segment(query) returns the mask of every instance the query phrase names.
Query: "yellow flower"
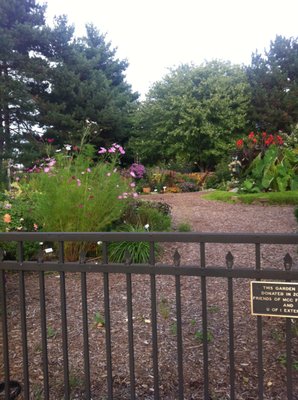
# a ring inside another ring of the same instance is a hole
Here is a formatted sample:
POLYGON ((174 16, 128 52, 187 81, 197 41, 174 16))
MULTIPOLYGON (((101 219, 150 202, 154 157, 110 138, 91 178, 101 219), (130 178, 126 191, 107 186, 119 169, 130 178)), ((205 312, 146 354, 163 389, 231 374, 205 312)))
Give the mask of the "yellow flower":
POLYGON ((11 222, 11 218, 10 214, 5 214, 3 218, 3 221, 6 223, 10 223, 11 222))

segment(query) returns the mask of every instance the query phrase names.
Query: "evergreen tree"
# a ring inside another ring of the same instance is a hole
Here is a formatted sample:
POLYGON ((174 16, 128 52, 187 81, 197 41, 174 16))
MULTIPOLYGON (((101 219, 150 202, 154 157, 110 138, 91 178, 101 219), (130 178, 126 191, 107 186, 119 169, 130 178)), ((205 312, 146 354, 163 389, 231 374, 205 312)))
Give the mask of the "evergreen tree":
POLYGON ((274 42, 271 42, 269 51, 263 56, 257 52, 252 55, 252 60, 251 64, 247 69, 247 74, 252 93, 252 101, 249 116, 251 127, 274 132, 281 130, 289 134, 294 129, 298 122, 298 38, 285 38, 281 36, 277 36, 274 42))
POLYGON ((43 55, 47 40, 47 33, 44 16, 45 6, 38 5, 35 0, 0 0, 0 7, 0 121, 0 157, 1 181, 4 177, 4 162, 17 154, 23 140, 35 138, 32 128, 35 123, 36 109, 36 99, 40 92, 44 91, 48 85, 46 80, 47 62, 43 55))
MULTIPOLYGON (((51 90, 40 99, 40 114, 39 119, 41 124, 47 127, 44 138, 54 138, 57 143, 65 143, 80 144, 82 131, 88 120, 92 135, 88 140, 93 144, 100 146, 116 142, 123 144, 127 140, 130 130, 130 116, 135 106, 137 95, 131 92, 130 86, 126 83, 124 71, 127 67, 127 62, 118 60, 115 55, 117 53, 93 25, 86 25, 86 37, 70 41, 68 35, 64 34, 66 44, 60 54, 56 53, 57 61, 53 66, 50 74, 51 90)), ((64 20, 60 18, 58 30, 64 32, 68 28, 64 20)))

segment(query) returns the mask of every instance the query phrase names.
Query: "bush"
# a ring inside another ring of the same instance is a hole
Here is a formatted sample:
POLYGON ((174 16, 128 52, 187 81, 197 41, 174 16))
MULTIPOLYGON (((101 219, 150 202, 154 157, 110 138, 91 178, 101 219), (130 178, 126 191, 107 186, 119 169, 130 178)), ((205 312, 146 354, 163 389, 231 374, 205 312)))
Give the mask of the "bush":
MULTIPOLYGON (((2 193, 0 200, 0 232, 11 232, 16 231, 20 232, 37 230, 38 228, 36 221, 33 216, 34 205, 22 191, 18 185, 14 182, 12 190, 10 193, 2 193)), ((4 251, 5 259, 17 259, 17 242, 0 242, 0 247, 4 251)), ((37 253, 39 249, 38 243, 32 242, 24 242, 24 256, 25 260, 32 259, 37 253)))
POLYGON ((168 204, 160 202, 154 202, 135 200, 130 202, 123 215, 123 219, 126 223, 137 226, 142 226, 149 225, 150 231, 166 231, 170 230, 171 224, 170 207, 168 204))
POLYGON ((193 192, 198 191, 198 187, 195 183, 189 182, 184 182, 177 185, 181 190, 183 192, 193 192))
MULTIPOLYGON (((86 146, 78 156, 65 154, 58 156, 56 160, 49 161, 39 173, 31 173, 25 189, 34 203, 33 215, 44 231, 63 232, 92 232, 109 230, 112 224, 120 218, 126 206, 126 200, 130 195, 129 181, 123 178, 117 170, 117 153, 111 153, 111 160, 103 159, 96 163, 92 162, 95 156, 93 146, 86 146)), ((88 244, 78 243, 68 243, 65 249, 65 254, 68 260, 73 260, 77 259, 81 251, 87 251, 88 244)), ((109 154, 107 150, 103 153, 102 148, 103 157, 109 154)), ((114 144, 113 149, 117 148, 114 144)))
POLYGON ((294 214, 297 220, 298 223, 298 209, 297 207, 294 211, 294 214))

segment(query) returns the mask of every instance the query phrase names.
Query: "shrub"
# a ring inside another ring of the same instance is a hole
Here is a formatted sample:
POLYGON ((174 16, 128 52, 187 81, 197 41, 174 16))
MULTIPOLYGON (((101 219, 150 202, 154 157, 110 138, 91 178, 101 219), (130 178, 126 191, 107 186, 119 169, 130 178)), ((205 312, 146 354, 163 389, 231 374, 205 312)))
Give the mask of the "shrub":
POLYGON ((168 231, 171 226, 170 207, 168 204, 160 202, 153 202, 137 200, 132 200, 128 205, 123 216, 123 220, 127 223, 133 225, 144 227, 145 225, 149 225, 151 231, 168 231))
MULTIPOLYGON (((6 192, 1 195, 0 204, 0 231, 5 232, 9 232, 16 231, 20 232, 37 230, 38 228, 36 221, 33 216, 33 211, 34 205, 21 190, 18 184, 14 183, 11 193, 6 192)), ((16 259, 17 255, 17 242, 0 242, 0 246, 4 252, 5 258, 10 259, 16 259)), ((24 242, 24 259, 32 259, 33 256, 37 254, 39 247, 38 243, 32 242, 24 242)))
POLYGON ((190 224, 186 223, 181 223, 177 226, 179 227, 177 228, 179 232, 190 232, 192 230, 190 224))
POLYGON ((177 185, 181 190, 183 192, 194 192, 198 190, 198 186, 194 183, 190 182, 185 182, 181 183, 177 185))
MULTIPOLYGON (((58 155, 57 159, 51 161, 38 173, 32 173, 25 189, 35 205, 33 212, 34 217, 39 223, 44 231, 62 232, 87 232, 106 231, 114 222, 120 218, 125 208, 126 201, 130 194, 129 181, 123 178, 116 168, 119 154, 116 149, 123 150, 120 146, 115 145, 109 150, 102 148, 99 152, 105 158, 96 163, 92 161, 95 156, 93 146, 87 146, 76 156, 69 156, 69 154, 58 155), (111 149, 115 150, 109 153, 111 149)), ((88 244, 78 243, 68 243, 65 249, 65 254, 68 260, 77 259, 80 251, 87 251, 88 244)))

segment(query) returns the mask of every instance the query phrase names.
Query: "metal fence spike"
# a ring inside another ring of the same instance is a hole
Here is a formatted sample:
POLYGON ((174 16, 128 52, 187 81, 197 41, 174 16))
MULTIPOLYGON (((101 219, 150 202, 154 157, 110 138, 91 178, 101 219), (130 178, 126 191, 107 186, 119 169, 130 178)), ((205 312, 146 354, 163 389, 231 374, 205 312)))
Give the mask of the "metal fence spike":
POLYGON ((176 249, 174 255, 173 259, 174 265, 174 266, 179 267, 180 265, 181 260, 181 256, 179 252, 178 253, 178 249, 176 249))
POLYGON ((127 266, 131 265, 132 261, 132 258, 129 251, 127 250, 126 249, 124 256, 124 261, 125 265, 129 265, 127 266))
POLYGON ((230 251, 229 251, 226 256, 226 264, 228 269, 231 269, 233 267, 234 261, 234 257, 230 251))
POLYGON ((284 264, 285 270, 291 270, 293 264, 293 260, 289 253, 287 253, 284 258, 284 264))

